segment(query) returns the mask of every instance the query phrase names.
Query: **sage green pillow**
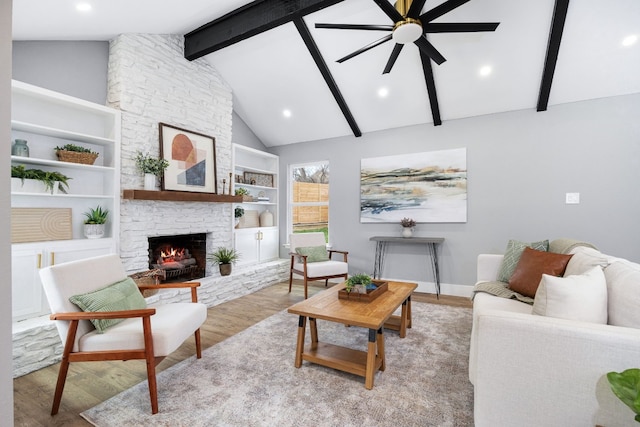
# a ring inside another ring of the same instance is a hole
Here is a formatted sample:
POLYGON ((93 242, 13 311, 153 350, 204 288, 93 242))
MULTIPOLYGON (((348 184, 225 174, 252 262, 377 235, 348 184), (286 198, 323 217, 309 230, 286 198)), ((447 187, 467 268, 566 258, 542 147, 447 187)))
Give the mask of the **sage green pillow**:
MULTIPOLYGON (((70 297, 69 301, 78 306, 82 311, 89 312, 106 312, 128 310, 143 309, 147 307, 146 302, 132 278, 128 278, 95 291, 70 297)), ((125 319, 93 319, 91 321, 99 333, 103 333, 106 329, 123 321, 125 319)))
POLYGON ((300 247, 296 248, 296 253, 307 256, 307 262, 320 262, 329 260, 328 252, 327 251, 326 246, 322 245, 323 246, 318 246, 300 247))
POLYGON ((529 247, 536 250, 547 252, 549 247, 549 241, 545 240, 531 243, 527 243, 515 240, 509 240, 497 278, 498 281, 508 283, 520 259, 525 248, 529 247))

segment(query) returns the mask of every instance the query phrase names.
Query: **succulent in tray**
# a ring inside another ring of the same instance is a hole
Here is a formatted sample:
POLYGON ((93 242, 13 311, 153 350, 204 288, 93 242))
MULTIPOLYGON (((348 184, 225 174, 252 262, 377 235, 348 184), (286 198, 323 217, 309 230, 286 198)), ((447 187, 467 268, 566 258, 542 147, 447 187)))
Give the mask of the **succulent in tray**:
POLYGON ((345 290, 348 292, 352 292, 356 286, 364 286, 366 290, 371 290, 376 289, 376 285, 372 283, 372 279, 369 275, 362 273, 351 276, 348 278, 345 284, 345 290))

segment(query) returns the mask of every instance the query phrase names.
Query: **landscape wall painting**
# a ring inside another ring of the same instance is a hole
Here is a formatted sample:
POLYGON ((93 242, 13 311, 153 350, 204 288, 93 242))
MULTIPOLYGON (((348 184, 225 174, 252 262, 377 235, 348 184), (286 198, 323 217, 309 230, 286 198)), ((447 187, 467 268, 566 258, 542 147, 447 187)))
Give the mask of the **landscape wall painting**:
POLYGON ((466 148, 371 158, 361 160, 361 223, 399 223, 403 217, 413 218, 417 223, 458 223, 467 221, 467 187, 466 148))

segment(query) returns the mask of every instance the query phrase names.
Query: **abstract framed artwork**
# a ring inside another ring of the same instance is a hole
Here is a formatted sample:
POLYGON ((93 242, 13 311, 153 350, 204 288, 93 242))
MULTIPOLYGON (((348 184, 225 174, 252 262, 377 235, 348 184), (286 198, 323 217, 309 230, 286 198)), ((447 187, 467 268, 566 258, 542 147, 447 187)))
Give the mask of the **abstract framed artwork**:
POLYGON ((165 171, 162 180, 162 190, 210 193, 217 194, 215 142, 215 138, 199 133, 183 129, 163 123, 159 123, 160 154, 162 158, 168 161, 169 165, 165 171))
POLYGON ((409 217, 420 223, 461 223, 467 221, 467 187, 466 148, 362 159, 360 179, 360 217, 362 223, 399 223, 402 218, 409 217))

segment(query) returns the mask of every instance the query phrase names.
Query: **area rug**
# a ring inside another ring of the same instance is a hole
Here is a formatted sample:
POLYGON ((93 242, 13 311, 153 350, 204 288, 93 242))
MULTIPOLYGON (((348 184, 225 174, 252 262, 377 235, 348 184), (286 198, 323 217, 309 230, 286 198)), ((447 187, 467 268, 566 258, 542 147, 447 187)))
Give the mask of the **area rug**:
MULTIPOLYGON (((385 330, 386 371, 376 373, 374 388, 368 391, 364 386, 364 378, 304 362, 301 368, 294 368, 294 358, 298 318, 285 310, 204 351, 201 360, 192 357, 158 374, 159 413, 151 416, 147 382, 143 382, 82 413, 82 417, 98 427, 119 426, 318 426, 472 426, 473 391, 468 379, 468 351, 471 325, 471 309, 413 302, 413 326, 402 340, 396 331, 385 330)), ((319 340, 357 349, 367 349, 367 330, 318 320, 319 340)))

